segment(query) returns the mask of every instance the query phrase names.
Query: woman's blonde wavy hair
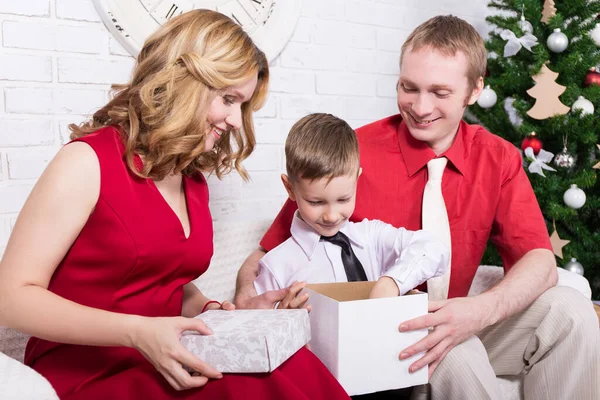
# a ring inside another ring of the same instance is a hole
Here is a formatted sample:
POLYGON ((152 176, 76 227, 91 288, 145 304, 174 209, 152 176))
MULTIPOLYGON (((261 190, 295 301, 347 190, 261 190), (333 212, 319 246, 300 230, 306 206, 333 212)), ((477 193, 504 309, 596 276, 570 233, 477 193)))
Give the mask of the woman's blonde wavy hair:
POLYGON ((252 113, 262 107, 266 99, 269 74, 267 58, 238 24, 220 13, 208 10, 194 10, 173 18, 148 38, 138 56, 131 80, 126 85, 112 85, 113 99, 94 114, 92 119, 79 126, 70 124, 71 139, 82 137, 108 125, 119 127, 125 144, 127 165, 139 177, 161 180, 169 174, 182 173, 189 176, 203 171, 214 172, 220 178, 235 168, 246 181, 249 177, 240 163, 252 153, 256 143, 252 118, 252 113), (242 129, 225 132, 211 151, 205 152, 204 147, 208 127, 207 114, 212 100, 230 86, 243 83, 257 74, 258 82, 251 99, 242 105, 242 129), (143 168, 137 168, 133 161, 136 153, 144 159, 143 168))

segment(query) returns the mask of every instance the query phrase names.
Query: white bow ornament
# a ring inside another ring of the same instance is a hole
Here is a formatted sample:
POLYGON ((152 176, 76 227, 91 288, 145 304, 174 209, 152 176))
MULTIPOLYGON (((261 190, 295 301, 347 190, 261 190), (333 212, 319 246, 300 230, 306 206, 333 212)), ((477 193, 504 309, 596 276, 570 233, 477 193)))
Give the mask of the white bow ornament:
POLYGON ((533 149, 531 147, 527 147, 524 152, 527 157, 531 162, 529 165, 528 169, 530 173, 536 173, 544 177, 545 177, 543 170, 556 171, 555 169, 545 164, 552 160, 555 155, 551 153, 542 149, 541 149, 536 159, 533 149))
POLYGON ((519 38, 517 38, 515 34, 511 31, 506 29, 500 33, 501 38, 508 41, 504 48, 504 57, 509 57, 514 55, 518 53, 522 46, 531 52, 533 52, 531 48, 532 47, 538 44, 537 37, 531 34, 526 34, 519 38))

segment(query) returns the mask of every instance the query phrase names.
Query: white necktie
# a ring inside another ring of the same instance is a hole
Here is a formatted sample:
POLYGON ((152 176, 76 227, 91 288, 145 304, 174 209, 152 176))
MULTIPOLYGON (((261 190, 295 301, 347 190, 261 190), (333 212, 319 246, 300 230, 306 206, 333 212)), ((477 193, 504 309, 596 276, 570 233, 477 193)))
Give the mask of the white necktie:
MULTIPOLYGON (((445 244, 451 249, 451 240, 448 216, 442 192, 442 176, 447 163, 447 158, 443 157, 430 160, 427 164, 428 172, 428 180, 425 186, 423 195, 422 216, 422 226, 423 230, 433 233, 445 244)), ((430 300, 440 300, 447 299, 448 295, 450 276, 450 265, 447 273, 439 277, 429 279, 427 282, 427 288, 430 300)))

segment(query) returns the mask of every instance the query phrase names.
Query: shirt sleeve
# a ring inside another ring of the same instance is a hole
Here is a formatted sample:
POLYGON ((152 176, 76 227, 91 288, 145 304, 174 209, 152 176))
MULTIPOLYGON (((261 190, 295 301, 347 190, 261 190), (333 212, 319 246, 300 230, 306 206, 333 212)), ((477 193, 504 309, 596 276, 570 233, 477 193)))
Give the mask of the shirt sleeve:
POLYGON ((495 245, 502 259, 505 271, 509 269, 528 252, 535 249, 552 249, 546 225, 535 195, 528 178, 522 166, 522 160, 517 148, 511 148, 507 153, 506 161, 503 166, 503 177, 499 200, 490 238, 495 245))
POLYGON ((267 291, 273 290, 277 290, 282 288, 282 286, 275 275, 263 260, 262 258, 259 262, 259 274, 254 282, 254 286, 257 292, 257 296, 267 291))
POLYGON ((297 203, 288 199, 263 237, 259 245, 268 252, 286 240, 291 236, 290 230, 295 212, 297 208, 297 203))
POLYGON ((450 252, 449 248, 436 238, 433 234, 423 231, 410 231, 403 228, 396 228, 380 221, 370 221, 372 239, 376 247, 377 257, 381 267, 381 276, 392 277, 398 286, 400 295, 404 294, 433 277, 440 276, 447 272, 449 265, 450 252))

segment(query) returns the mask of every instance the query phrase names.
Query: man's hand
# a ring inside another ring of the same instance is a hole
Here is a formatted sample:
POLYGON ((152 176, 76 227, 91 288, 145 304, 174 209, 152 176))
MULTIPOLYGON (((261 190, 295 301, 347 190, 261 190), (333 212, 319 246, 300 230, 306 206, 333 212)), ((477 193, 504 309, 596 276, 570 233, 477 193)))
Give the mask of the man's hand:
POLYGON ((306 282, 295 282, 290 287, 266 292, 262 294, 242 300, 239 296, 237 299, 236 307, 239 309, 273 309, 277 305, 277 309, 306 308, 310 313, 310 307, 305 304, 308 299, 308 294, 304 294, 300 296, 297 294, 306 286, 306 282))
POLYGON ((413 372, 429 364, 429 377, 451 349, 483 329, 522 311, 537 299, 543 292, 557 283, 557 274, 555 260, 552 251, 545 249, 534 249, 526 253, 505 275, 501 282, 488 291, 477 296, 429 302, 429 312, 433 313, 400 324, 400 331, 408 331, 425 328, 433 327, 434 331, 422 340, 402 351, 400 359, 404 359, 424 351, 428 352, 411 366, 409 371, 413 372), (525 286, 529 290, 522 290, 525 286))
POLYGON ((276 304, 284 299, 288 292, 287 287, 282 289, 264 292, 263 294, 251 297, 243 298, 241 296, 237 296, 235 304, 238 309, 274 309, 276 304))
POLYGON ((426 352, 424 356, 410 366, 409 371, 414 372, 429 364, 429 374, 430 378, 439 364, 454 347, 493 323, 487 319, 491 313, 487 304, 480 296, 470 297, 457 298, 441 301, 429 301, 429 308, 430 314, 406 321, 400 325, 399 330, 403 332, 433 327, 434 329, 429 335, 415 344, 403 350, 400 355, 400 359, 405 359, 422 352, 426 352))
POLYGON ((305 293, 299 296, 298 295, 302 289, 306 286, 307 282, 295 282, 286 290, 288 291, 282 301, 278 304, 277 309, 295 309, 306 308, 310 313, 311 309, 310 305, 305 305, 309 297, 308 293, 305 293))

